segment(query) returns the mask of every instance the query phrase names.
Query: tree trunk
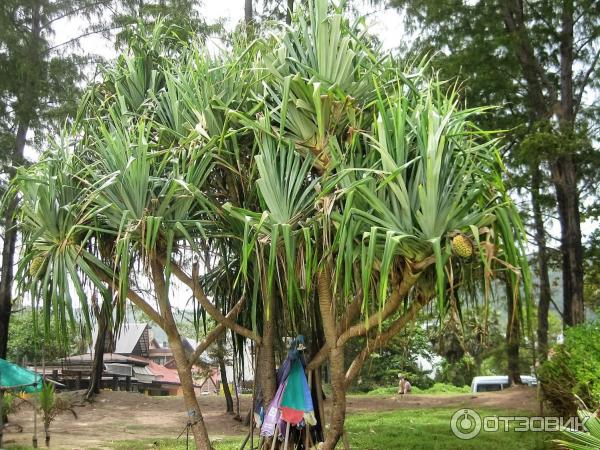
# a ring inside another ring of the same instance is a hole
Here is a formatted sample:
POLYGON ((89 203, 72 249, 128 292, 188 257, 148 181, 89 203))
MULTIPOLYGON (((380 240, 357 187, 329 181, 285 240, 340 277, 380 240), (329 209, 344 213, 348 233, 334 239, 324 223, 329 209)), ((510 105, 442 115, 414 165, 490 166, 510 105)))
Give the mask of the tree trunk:
POLYGON ((337 342, 338 340, 336 323, 335 307, 331 293, 331 280, 330 273, 327 269, 323 269, 319 272, 318 279, 318 287, 319 307, 322 319, 325 338, 330 350, 330 356, 329 356, 331 379, 332 393, 332 406, 329 432, 327 432, 323 450, 333 450, 336 446, 343 434, 346 409, 346 392, 347 386, 345 372, 343 346, 338 346, 337 342))
POLYGON ((90 382, 85 398, 86 400, 90 401, 94 396, 100 392, 100 384, 102 379, 103 369, 103 359, 106 343, 106 336, 108 332, 111 308, 108 306, 111 300, 110 296, 107 295, 104 299, 103 303, 99 311, 97 309, 98 332, 94 349, 94 356, 91 373, 90 382))
POLYGON ((276 373, 275 352, 274 347, 275 343, 274 302, 274 298, 272 293, 267 295, 263 315, 263 334, 261 344, 259 347, 257 373, 258 381, 262 395, 264 407, 267 409, 273 398, 277 390, 276 373))
POLYGON ((195 441, 197 450, 212 450, 212 446, 204 423, 203 418, 195 393, 193 381, 182 341, 174 322, 169 322, 165 330, 168 339, 170 347, 173 353, 180 381, 185 404, 192 431, 195 441))
POLYGON ((49 424, 46 424, 45 422, 44 427, 45 439, 45 443, 46 447, 49 447, 50 445, 50 439, 49 424))
POLYGON ((542 174, 540 168, 536 164, 532 164, 530 168, 532 172, 531 200, 532 204, 536 244, 538 248, 539 291, 538 314, 538 326, 537 331, 539 360, 543 362, 547 360, 548 346, 548 320, 549 308, 551 301, 551 289, 549 277, 545 227, 540 202, 540 190, 542 174))
MULTIPOLYGON (((563 254, 563 264, 564 324, 570 326, 584 322, 583 255, 580 222, 578 180, 576 165, 572 154, 560 155, 553 165, 552 172, 553 179, 556 186, 561 234, 561 246, 563 254)), ((563 0, 560 37, 560 115, 559 120, 561 133, 565 139, 573 132, 575 122, 574 99, 573 72, 574 50, 573 51, 574 4, 573 0, 563 0)))
MULTIPOLYGON (((15 228, 16 224, 13 216, 18 206, 18 198, 7 199, 4 215, 4 234, 2 254, 2 265, 0 271, 0 358, 6 358, 7 352, 9 324, 12 310, 12 295, 14 276, 14 257, 17 232, 15 228)), ((20 166, 23 162, 23 156, 26 143, 26 136, 31 122, 36 114, 41 75, 34 70, 27 71, 23 83, 26 88, 23 95, 17 97, 15 110, 17 114, 17 130, 15 138, 15 146, 10 157, 13 166, 20 166)), ((31 32, 23 37, 29 41, 27 52, 32 67, 41 67, 40 38, 41 29, 40 4, 35 2, 31 8, 31 32)), ((9 181, 14 179, 14 172, 9 175, 9 181)))
POLYGON ((252 0, 245 0, 244 6, 245 22, 246 26, 249 27, 252 25, 253 19, 253 7, 252 0))
POLYGON ((151 273, 154 286, 154 290, 158 299, 159 308, 164 325, 164 330, 167 335, 169 345, 172 351, 180 381, 185 404, 188 416, 188 420, 194 437, 197 450, 213 450, 195 393, 193 380, 191 372, 191 365, 186 356, 184 346, 172 313, 164 278, 164 267, 155 259, 151 259, 151 273))
MULTIPOLYGON (((560 48, 560 99, 551 78, 544 72, 543 66, 536 58, 525 22, 524 1, 506 0, 501 2, 506 26, 513 35, 513 43, 528 87, 529 107, 536 117, 542 120, 549 120, 555 112, 559 115, 560 132, 566 140, 573 129, 575 121, 573 73, 574 49, 573 31, 574 23, 574 0, 563 0, 561 13, 560 48)), ((557 157, 552 166, 552 178, 556 189, 559 217, 561 228, 561 244, 563 256, 563 292, 564 302, 563 321, 566 326, 575 325, 584 321, 582 248, 580 223, 578 181, 575 165, 572 154, 565 154, 557 157)))
POLYGON ((226 411, 229 415, 234 413, 234 407, 233 400, 232 396, 227 377, 225 361, 225 356, 221 354, 219 357, 219 365, 221 377, 221 381, 223 386, 223 390, 226 401, 226 411))
POLYGON ((563 321, 566 326, 576 325, 584 321, 583 270, 583 251, 582 247, 579 206, 579 195, 577 187, 577 177, 575 164, 571 155, 565 155, 557 159, 552 168, 552 176, 555 184, 561 230, 561 246, 563 262, 563 321))
MULTIPOLYGON (((14 258, 17 235, 16 224, 14 216, 18 203, 18 198, 11 198, 7 204, 3 218, 4 232, 2 254, 2 265, 0 271, 0 358, 6 359, 7 353, 9 325, 12 311, 12 296, 14 276, 14 258)), ((12 161, 15 166, 22 162, 24 149, 26 142, 26 137, 29 127, 27 122, 21 122, 18 126, 15 147, 12 157, 12 161)), ((12 180, 14 174, 9 177, 12 180)))
POLYGON ((290 25, 291 24, 294 5, 294 0, 287 0, 286 17, 286 24, 290 25))
POLYGON ((519 317, 518 306, 515 301, 512 288, 508 282, 506 284, 507 312, 508 316, 506 336, 506 342, 508 366, 508 370, 509 382, 512 384, 522 384, 520 376, 519 358, 520 336, 519 317))

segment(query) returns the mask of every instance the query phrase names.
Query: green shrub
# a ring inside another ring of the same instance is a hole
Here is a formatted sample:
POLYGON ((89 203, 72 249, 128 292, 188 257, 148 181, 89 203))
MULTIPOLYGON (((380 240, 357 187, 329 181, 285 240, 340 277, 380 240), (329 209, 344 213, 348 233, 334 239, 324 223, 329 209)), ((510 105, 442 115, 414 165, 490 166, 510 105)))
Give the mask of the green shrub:
POLYGON ((451 361, 445 358, 442 362, 435 381, 444 384, 451 384, 455 386, 460 387, 470 384, 473 377, 478 374, 478 368, 475 359, 469 354, 464 354, 461 358, 456 361, 451 361))
POLYGON ((600 321, 595 321, 570 328, 566 330, 564 343, 554 347, 551 358, 543 364, 538 373, 544 400, 558 413, 564 416, 571 416, 576 413, 578 405, 577 396, 583 401, 587 408, 594 410, 600 407, 600 321))
POLYGON ((392 395, 396 394, 398 390, 398 386, 393 386, 391 387, 380 387, 372 390, 368 392, 368 395, 392 395))

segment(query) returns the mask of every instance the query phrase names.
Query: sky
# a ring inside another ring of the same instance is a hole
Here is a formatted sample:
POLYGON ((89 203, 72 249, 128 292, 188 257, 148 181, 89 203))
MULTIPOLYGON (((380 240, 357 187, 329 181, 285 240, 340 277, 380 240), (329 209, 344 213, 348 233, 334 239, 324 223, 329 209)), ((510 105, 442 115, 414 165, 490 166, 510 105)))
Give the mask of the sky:
MULTIPOLYGON (((369 5, 367 1, 363 1, 363 4, 359 3, 359 10, 366 15, 370 31, 382 40, 384 48, 389 50, 397 47, 405 37, 403 32, 404 28, 402 16, 394 8, 387 8, 382 5, 378 6, 369 5)), ((205 17, 209 24, 224 19, 225 28, 229 31, 233 30, 238 23, 243 20, 244 0, 204 0, 200 13, 205 17)), ((54 45, 66 42, 80 34, 87 24, 81 21, 66 19, 56 23, 56 33, 52 40, 54 45)), ((82 40, 82 46, 89 52, 96 53, 107 58, 113 57, 115 53, 112 42, 99 35, 92 35, 82 40)))

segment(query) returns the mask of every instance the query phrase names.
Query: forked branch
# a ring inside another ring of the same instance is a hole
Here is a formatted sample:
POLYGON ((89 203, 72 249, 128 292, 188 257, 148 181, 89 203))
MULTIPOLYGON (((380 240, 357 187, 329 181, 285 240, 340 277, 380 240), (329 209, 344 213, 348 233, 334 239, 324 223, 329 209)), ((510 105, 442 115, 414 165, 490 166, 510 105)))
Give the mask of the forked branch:
POLYGON ((207 297, 198 280, 195 280, 186 273, 178 264, 173 261, 171 261, 170 265, 172 273, 181 281, 191 289, 194 296, 200 304, 214 320, 238 334, 253 340, 259 345, 261 344, 261 338, 258 334, 247 328, 237 323, 233 318, 223 315, 215 305, 213 305, 207 297))

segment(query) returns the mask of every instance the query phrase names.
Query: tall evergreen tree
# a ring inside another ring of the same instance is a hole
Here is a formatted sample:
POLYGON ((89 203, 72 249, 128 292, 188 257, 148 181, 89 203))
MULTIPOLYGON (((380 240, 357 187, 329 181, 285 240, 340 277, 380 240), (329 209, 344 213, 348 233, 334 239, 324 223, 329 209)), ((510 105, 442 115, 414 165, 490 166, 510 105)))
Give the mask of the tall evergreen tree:
POLYGON ((151 29, 159 19, 175 34, 178 41, 189 42, 195 36, 202 38, 212 33, 219 33, 222 29, 221 24, 208 24, 201 13, 202 0, 112 0, 115 7, 113 14, 109 15, 108 22, 103 24, 104 28, 113 28, 118 30, 116 37, 116 45, 120 47, 126 47, 135 36, 135 31, 138 24, 143 24, 146 29, 151 29))
MULTIPOLYGON (((78 83, 82 78, 82 58, 74 54, 64 54, 50 44, 56 22, 71 16, 91 16, 104 2, 96 0, 71 1, 35 0, 5 0, 0 6, 0 156, 2 160, 2 181, 12 180, 15 167, 25 164, 24 153, 28 140, 32 137, 36 138, 43 134, 37 132, 60 126, 68 114, 74 110, 79 93, 78 83)), ((18 200, 14 197, 4 199, 8 206, 4 210, 1 224, 4 229, 2 244, 2 262, 0 278, 0 357, 6 358, 9 321, 12 309, 14 255, 17 238, 13 216, 18 200)))

